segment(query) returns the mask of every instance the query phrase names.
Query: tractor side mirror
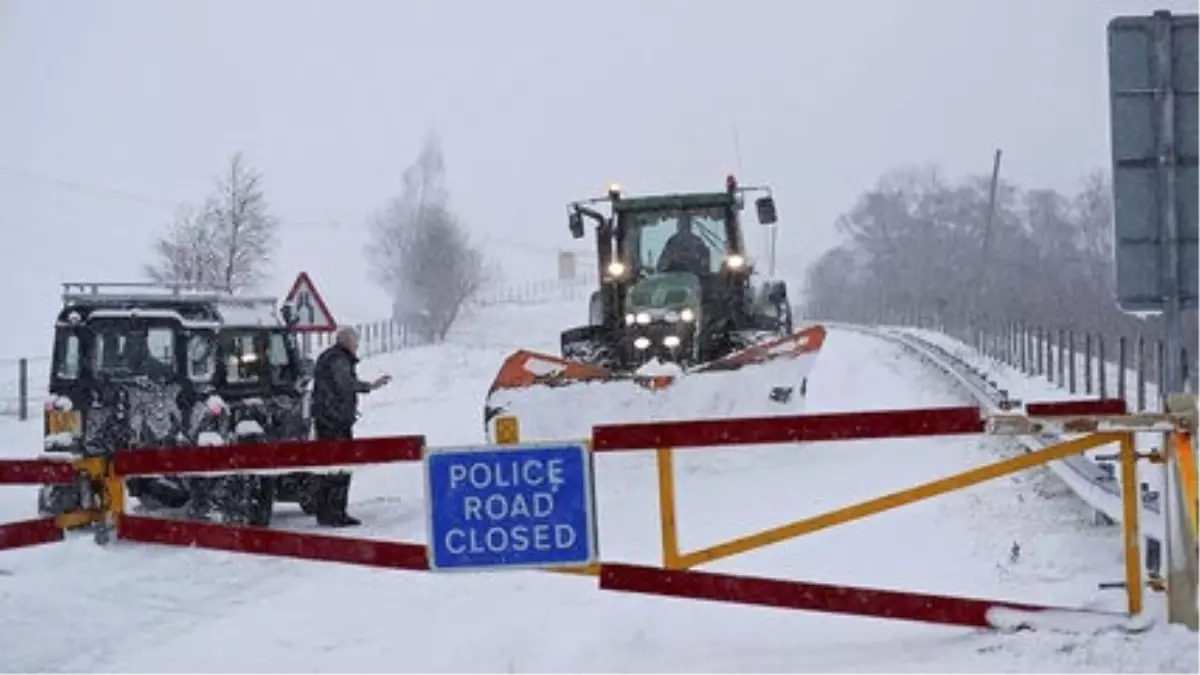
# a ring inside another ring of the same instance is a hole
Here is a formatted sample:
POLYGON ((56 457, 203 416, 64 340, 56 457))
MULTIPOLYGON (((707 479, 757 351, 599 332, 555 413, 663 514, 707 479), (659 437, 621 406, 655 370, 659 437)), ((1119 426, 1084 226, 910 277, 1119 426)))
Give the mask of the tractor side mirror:
POLYGON ((777 217, 776 206, 772 196, 759 197, 755 202, 758 220, 762 224, 767 225, 777 223, 777 217))
POLYGON ((767 297, 769 302, 777 304, 787 302, 787 292, 786 283, 783 281, 777 281, 768 288, 767 297))
POLYGON ((569 228, 573 238, 578 239, 583 238, 584 234, 584 226, 582 216, 582 214, 577 211, 569 213, 569 228))

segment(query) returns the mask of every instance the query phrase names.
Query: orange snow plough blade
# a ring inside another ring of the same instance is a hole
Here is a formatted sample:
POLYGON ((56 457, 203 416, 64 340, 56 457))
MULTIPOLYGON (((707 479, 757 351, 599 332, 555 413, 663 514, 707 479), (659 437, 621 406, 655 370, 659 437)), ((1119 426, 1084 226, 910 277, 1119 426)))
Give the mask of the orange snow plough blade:
POLYGON ((657 389, 670 385, 673 380, 671 376, 620 375, 602 367, 520 349, 506 359, 492 385, 491 392, 501 389, 521 389, 535 385, 558 386, 598 381, 628 380, 650 389, 657 389))
POLYGON ((521 427, 522 440, 539 441, 585 437, 592 424, 659 419, 682 419, 733 413, 760 414, 765 400, 769 408, 785 413, 796 413, 794 404, 802 403, 806 390, 806 380, 827 334, 824 326, 812 325, 788 335, 753 344, 722 358, 687 369, 678 375, 647 375, 615 372, 602 367, 526 350, 515 351, 504 362, 489 391, 484 415, 488 439, 494 439, 494 419, 503 416, 516 416, 521 427))
POLYGON ((698 367, 690 372, 700 372, 737 369, 749 365, 757 364, 781 358, 795 358, 808 354, 816 354, 825 342, 826 330, 822 325, 813 325, 786 336, 753 345, 732 353, 722 358, 698 367))

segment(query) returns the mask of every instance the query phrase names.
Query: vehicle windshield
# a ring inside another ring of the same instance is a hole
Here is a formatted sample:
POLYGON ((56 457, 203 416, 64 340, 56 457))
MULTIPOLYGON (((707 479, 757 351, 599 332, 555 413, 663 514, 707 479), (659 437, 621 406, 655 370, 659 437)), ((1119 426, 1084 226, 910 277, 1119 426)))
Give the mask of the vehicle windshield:
POLYGON ((721 206, 712 207, 632 212, 624 215, 625 238, 621 258, 631 264, 636 274, 673 271, 689 271, 699 274, 719 272, 726 253, 726 210, 721 206))
POLYGON ((169 325, 151 325, 147 327, 134 327, 127 322, 105 321, 91 325, 93 337, 92 364, 94 373, 118 378, 147 376, 156 379, 172 379, 176 373, 175 344, 175 329, 169 325))

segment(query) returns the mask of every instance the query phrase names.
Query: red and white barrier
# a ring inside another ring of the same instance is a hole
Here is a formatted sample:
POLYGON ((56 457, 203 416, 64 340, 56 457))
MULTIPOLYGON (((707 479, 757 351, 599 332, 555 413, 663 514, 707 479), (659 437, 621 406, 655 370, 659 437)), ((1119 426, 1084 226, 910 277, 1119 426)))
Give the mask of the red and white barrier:
MULTIPOLYGON (((1012 627, 1012 614, 1061 612, 1111 616, 1105 613, 990 600, 612 563, 602 563, 588 571, 598 573, 599 589, 745 604, 976 627, 1012 627), (999 623, 994 614, 1007 611, 1009 619, 999 623)), ((668 448, 712 448, 742 445, 979 434, 988 431, 988 418, 977 407, 946 407, 926 409, 836 413, 723 420, 694 420, 597 426, 593 429, 592 450, 599 452, 668 448)), ((423 435, 336 441, 272 443, 226 446, 117 451, 101 473, 88 476, 101 491, 106 481, 141 475, 274 472, 424 460, 426 449, 423 435)), ((418 571, 430 569, 426 545, 127 515, 120 511, 122 499, 109 499, 118 540, 418 571)), ((0 484, 73 483, 84 470, 68 462, 48 460, 1 460, 0 484)), ((63 540, 62 520, 46 518, 0 525, 0 550, 63 540)), ((1029 417, 1060 417, 1124 414, 1124 401, 1032 403, 1025 407, 1029 417)))
POLYGON ((0 463, 0 485, 29 485, 52 484, 68 484, 73 483, 78 475, 78 471, 75 465, 69 461, 47 459, 29 460, 14 460, 2 459, 0 463))

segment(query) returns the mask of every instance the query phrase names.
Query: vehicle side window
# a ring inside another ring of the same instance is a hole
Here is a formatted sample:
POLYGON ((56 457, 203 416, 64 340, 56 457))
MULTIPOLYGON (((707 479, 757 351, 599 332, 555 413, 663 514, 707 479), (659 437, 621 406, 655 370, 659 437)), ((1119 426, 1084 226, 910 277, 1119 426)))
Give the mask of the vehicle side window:
POLYGON ((267 347, 267 361, 271 380, 273 384, 280 385, 295 377, 296 373, 293 367, 292 358, 286 336, 280 333, 271 333, 268 338, 267 347))
POLYGON ((94 366, 97 371, 114 369, 121 367, 124 357, 126 338, 122 335, 101 332, 96 335, 94 353, 94 366))
POLYGON ((290 359, 285 339, 283 335, 276 333, 269 335, 268 346, 268 362, 272 367, 281 368, 289 365, 290 359))
POLYGON ((216 366, 216 358, 212 337, 207 334, 199 333, 190 335, 188 342, 188 375, 191 380, 198 382, 210 382, 215 374, 216 366))
POLYGON ((227 344, 228 348, 225 357, 225 378, 227 382, 232 384, 254 382, 260 380, 261 360, 255 342, 255 336, 251 334, 229 336, 227 344))
POLYGON ((146 345, 149 356, 163 366, 174 372, 176 363, 175 358, 175 332, 168 328, 156 328, 148 329, 146 340, 146 345))
POLYGON ((80 339, 74 334, 69 334, 64 338, 60 338, 55 374, 57 378, 74 380, 79 376, 81 356, 80 351, 80 339))

